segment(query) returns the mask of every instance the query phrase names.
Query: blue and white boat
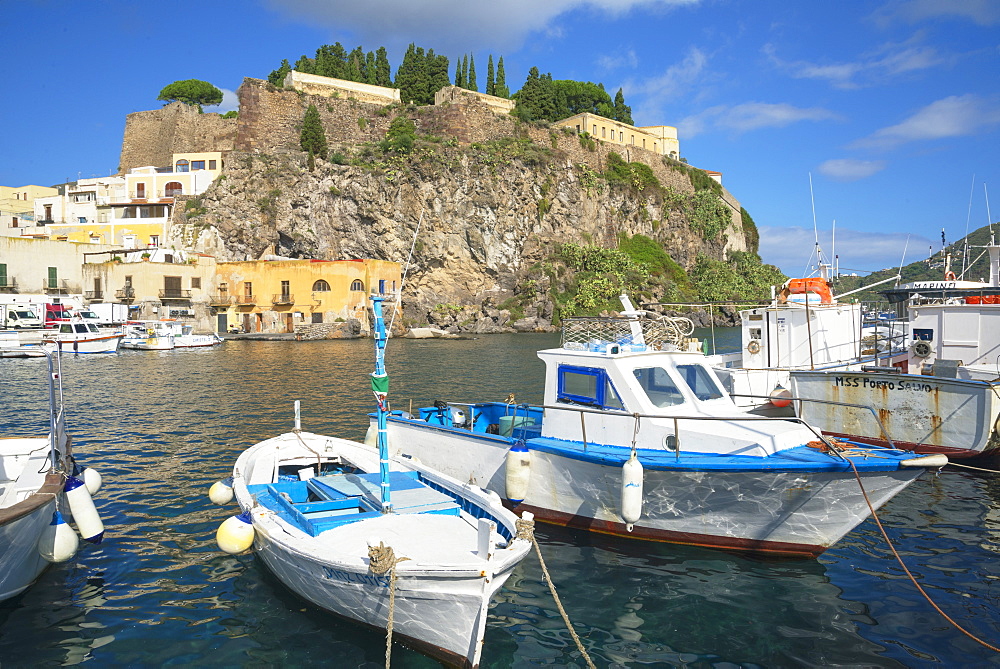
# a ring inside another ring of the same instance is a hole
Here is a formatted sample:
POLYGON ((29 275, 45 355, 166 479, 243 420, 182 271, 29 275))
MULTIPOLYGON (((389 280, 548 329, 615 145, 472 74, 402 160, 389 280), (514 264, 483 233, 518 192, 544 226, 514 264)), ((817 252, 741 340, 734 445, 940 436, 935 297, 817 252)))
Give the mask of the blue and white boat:
MULTIPOLYGON (((240 552, 251 546, 270 570, 296 594, 326 610, 388 633, 390 637, 454 666, 479 666, 489 602, 531 547, 529 518, 519 519, 502 505, 499 496, 417 464, 388 456, 383 428, 377 449, 362 443, 301 431, 297 401, 294 430, 259 443, 242 452, 235 465, 231 485, 243 513, 224 522, 216 537, 226 552, 240 552)), ((376 323, 376 370, 372 377, 372 389, 382 410, 387 406, 388 379, 382 362, 387 334, 381 316, 381 297, 372 297, 376 323)), ((227 484, 220 482, 209 492, 214 501, 227 501, 227 484)))
POLYGON ((514 402, 438 402, 414 415, 393 411, 387 425, 390 452, 502 494, 516 510, 529 510, 540 520, 617 536, 781 555, 816 556, 868 517, 871 507, 877 509, 929 468, 944 466, 945 456, 917 457, 913 452, 836 443, 796 418, 765 418, 736 406, 701 353, 698 343, 686 338, 690 324, 672 319, 647 319, 628 311, 624 318, 565 319, 561 347, 537 352, 546 367, 543 405, 524 405, 514 402))

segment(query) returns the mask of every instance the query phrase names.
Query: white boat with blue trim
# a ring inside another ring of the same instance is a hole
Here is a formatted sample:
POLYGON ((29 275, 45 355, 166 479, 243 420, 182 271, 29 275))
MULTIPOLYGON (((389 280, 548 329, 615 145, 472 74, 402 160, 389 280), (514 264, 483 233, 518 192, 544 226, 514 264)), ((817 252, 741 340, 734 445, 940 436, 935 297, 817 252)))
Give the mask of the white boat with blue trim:
MULTIPOLYGON (((388 456, 384 429, 377 449, 365 444, 301 431, 297 404, 294 430, 259 443, 240 454, 230 483, 217 483, 209 493, 215 502, 227 501, 229 485, 244 513, 224 521, 216 536, 222 549, 235 554, 253 545, 255 552, 280 581, 303 598, 330 612, 388 633, 389 637, 454 666, 478 667, 490 601, 531 547, 530 534, 521 521, 502 505, 499 496, 417 464, 388 456)), ((371 380, 380 407, 385 409, 388 380, 381 361, 387 335, 381 317, 381 297, 373 297, 376 320, 376 371, 371 380)))
POLYGON ((694 342, 684 337, 690 325, 673 319, 648 319, 631 310, 623 318, 565 319, 561 347, 537 352, 546 365, 544 405, 523 405, 513 402, 439 402, 412 415, 394 410, 387 421, 390 454, 407 458, 504 495, 517 510, 531 511, 537 519, 612 535, 778 555, 815 556, 827 549, 929 468, 946 464, 945 456, 918 457, 911 452, 871 447, 860 448, 833 442, 798 419, 759 416, 735 405, 694 342))

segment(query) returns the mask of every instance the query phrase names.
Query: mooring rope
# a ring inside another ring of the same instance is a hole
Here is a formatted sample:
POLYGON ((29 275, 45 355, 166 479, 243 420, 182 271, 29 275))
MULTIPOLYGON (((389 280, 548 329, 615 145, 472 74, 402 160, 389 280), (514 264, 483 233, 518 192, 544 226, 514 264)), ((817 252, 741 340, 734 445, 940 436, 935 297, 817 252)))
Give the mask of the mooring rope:
POLYGON ((576 645, 587 664, 592 669, 597 669, 586 651, 569 618, 561 602, 543 559, 539 545, 533 533, 534 521, 522 518, 518 518, 516 522, 517 538, 529 540, 534 546, 544 577, 559 611, 576 645))
POLYGON ((882 535, 899 564, 912 583, 926 600, 940 615, 957 629, 974 641, 995 652, 1000 652, 1000 647, 996 647, 981 639, 965 629, 944 612, 931 598, 918 582, 906 566, 889 537, 878 516, 864 488, 859 474, 853 462, 848 459, 856 479, 871 513, 882 535))
POLYGON ((396 576, 396 565, 400 562, 411 559, 406 557, 396 558, 393 549, 380 541, 379 546, 369 546, 369 570, 374 574, 379 575, 390 572, 389 585, 389 610, 387 620, 387 633, 385 663, 386 669, 390 668, 392 639, 394 619, 394 607, 396 576))
POLYGON ((949 460, 948 465, 958 467, 979 471, 990 473, 1000 473, 1000 470, 991 469, 976 467, 970 465, 960 464, 949 460))

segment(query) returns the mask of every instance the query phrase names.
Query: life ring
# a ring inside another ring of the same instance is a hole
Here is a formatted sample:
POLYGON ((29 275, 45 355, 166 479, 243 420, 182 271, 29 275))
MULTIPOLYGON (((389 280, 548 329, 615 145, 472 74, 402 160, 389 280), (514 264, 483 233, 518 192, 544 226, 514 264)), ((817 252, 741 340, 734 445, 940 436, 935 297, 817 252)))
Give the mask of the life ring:
POLYGON ((760 341, 753 339, 747 344, 747 350, 751 355, 755 355, 759 353, 761 349, 760 341))
POLYGON ((948 281, 954 281, 956 280, 956 276, 954 272, 949 270, 945 274, 945 280, 948 281))
POLYGON ((155 330, 151 328, 150 328, 148 329, 147 330, 147 335, 151 337, 155 335, 155 330))

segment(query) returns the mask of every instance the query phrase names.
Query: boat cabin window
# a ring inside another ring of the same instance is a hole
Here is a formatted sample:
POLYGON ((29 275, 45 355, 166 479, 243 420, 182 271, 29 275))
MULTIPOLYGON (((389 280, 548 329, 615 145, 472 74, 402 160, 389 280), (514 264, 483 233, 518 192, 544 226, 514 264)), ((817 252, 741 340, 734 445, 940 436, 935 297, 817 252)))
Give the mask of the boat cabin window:
POLYGON ((723 397, 723 393, 716 382, 711 372, 702 365, 690 364, 685 365, 677 365, 677 370, 699 400, 704 400, 717 399, 723 397))
POLYGON ((60 327, 59 332, 62 333, 72 333, 73 331, 71 325, 67 324, 61 324, 60 327))
POLYGON ((684 402, 683 396, 670 377, 665 369, 658 367, 650 367, 646 368, 637 368, 633 370, 633 374, 639 382, 640 386, 654 406, 661 408, 678 405, 684 402))
POLYGON ((88 332, 87 325, 85 324, 75 324, 74 326, 75 332, 80 333, 86 333, 88 332))
POLYGON ((99 335, 99 330, 97 326, 96 325, 91 323, 92 324, 86 324, 89 332, 92 333, 98 333, 99 335))
POLYGON ((558 379, 557 402, 583 404, 600 408, 623 410, 624 407, 618 394, 606 373, 603 369, 560 365, 558 371, 558 379))

